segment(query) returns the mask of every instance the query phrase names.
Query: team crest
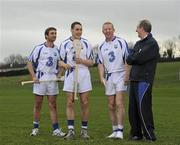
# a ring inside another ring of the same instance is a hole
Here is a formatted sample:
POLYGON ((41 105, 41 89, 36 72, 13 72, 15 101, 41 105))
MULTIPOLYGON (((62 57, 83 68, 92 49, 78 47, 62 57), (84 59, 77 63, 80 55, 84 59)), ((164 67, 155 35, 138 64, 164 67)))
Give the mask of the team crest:
POLYGON ((57 56, 57 54, 58 53, 54 52, 54 56, 57 56))
POLYGON ((117 44, 115 44, 114 47, 116 50, 118 48, 117 44))

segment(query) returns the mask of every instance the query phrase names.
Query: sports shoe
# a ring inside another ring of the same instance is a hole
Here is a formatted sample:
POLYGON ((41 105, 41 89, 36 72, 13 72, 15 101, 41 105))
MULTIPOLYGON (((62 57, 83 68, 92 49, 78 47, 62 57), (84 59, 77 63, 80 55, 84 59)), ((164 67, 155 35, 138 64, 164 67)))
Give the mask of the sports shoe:
POLYGON ((57 129, 53 131, 52 136, 64 137, 65 135, 64 131, 63 133, 61 129, 57 129))
POLYGON ((148 136, 150 135, 144 135, 145 140, 151 142, 152 142, 156 141, 156 137, 154 133, 152 131, 151 133, 151 137, 148 136))
POLYGON ((112 131, 114 132, 105 138, 116 138, 116 131, 112 131))
POLYGON ((123 139, 123 132, 121 131, 117 131, 116 134, 115 139, 123 139))
POLYGON ((32 128, 32 131, 30 135, 30 136, 34 136, 38 135, 39 131, 39 129, 38 128, 34 128, 33 130, 32 128))
POLYGON ((70 129, 66 135, 65 135, 64 139, 68 140, 73 139, 75 138, 75 134, 74 130, 70 129))
POLYGON ((143 138, 142 136, 135 136, 137 135, 133 136, 131 135, 129 138, 129 140, 136 141, 144 139, 143 138))
POLYGON ((89 137, 87 129, 82 129, 81 132, 81 138, 84 139, 90 139, 90 135, 89 137))

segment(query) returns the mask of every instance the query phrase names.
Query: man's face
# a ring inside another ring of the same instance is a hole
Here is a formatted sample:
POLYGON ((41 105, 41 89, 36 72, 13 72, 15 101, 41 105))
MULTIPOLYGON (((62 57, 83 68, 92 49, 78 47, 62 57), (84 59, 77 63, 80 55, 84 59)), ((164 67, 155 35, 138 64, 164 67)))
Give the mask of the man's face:
POLYGON ((106 39, 110 39, 109 40, 113 38, 114 34, 114 30, 115 31, 112 25, 113 24, 106 24, 103 26, 103 30, 102 31, 106 38, 106 39))
POLYGON ((47 36, 46 34, 46 37, 47 41, 54 42, 56 39, 57 32, 54 30, 50 30, 48 34, 47 36))
POLYGON ((143 28, 142 28, 138 26, 137 25, 136 32, 138 33, 138 37, 142 39, 143 38, 142 34, 143 30, 143 28))
POLYGON ((72 36, 76 39, 80 39, 80 38, 82 34, 82 26, 78 24, 76 24, 73 29, 71 29, 72 36))

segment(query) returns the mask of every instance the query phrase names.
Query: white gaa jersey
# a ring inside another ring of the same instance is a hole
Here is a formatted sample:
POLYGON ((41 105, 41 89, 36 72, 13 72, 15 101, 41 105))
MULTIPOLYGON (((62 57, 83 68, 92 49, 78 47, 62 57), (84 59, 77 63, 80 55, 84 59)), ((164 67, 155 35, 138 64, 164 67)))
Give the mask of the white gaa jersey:
POLYGON ((117 37, 114 37, 112 41, 109 42, 105 41, 99 46, 98 51, 98 63, 103 64, 107 73, 110 73, 120 71, 124 71, 125 69, 124 65, 127 57, 128 55, 128 46, 125 40, 121 38, 117 37))
MULTIPOLYGON (((60 59, 71 66, 73 69, 75 66, 75 49, 73 47, 73 41, 70 36, 70 38, 69 38, 62 42, 62 45, 61 43, 59 50, 60 48, 60 59)), ((90 44, 86 39, 82 38, 80 40, 82 44, 82 48, 80 53, 80 57, 83 59, 87 60, 88 59, 93 59, 93 53, 92 48, 90 44)), ((89 68, 86 65, 80 64, 79 63, 79 68, 89 68)))
POLYGON ((36 64, 36 72, 40 72, 52 74, 50 73, 58 73, 58 62, 60 59, 59 51, 57 46, 55 44, 53 48, 48 48, 45 44, 44 42, 43 44, 41 44, 35 47, 31 54, 30 55, 28 59, 30 61, 34 64, 36 64))

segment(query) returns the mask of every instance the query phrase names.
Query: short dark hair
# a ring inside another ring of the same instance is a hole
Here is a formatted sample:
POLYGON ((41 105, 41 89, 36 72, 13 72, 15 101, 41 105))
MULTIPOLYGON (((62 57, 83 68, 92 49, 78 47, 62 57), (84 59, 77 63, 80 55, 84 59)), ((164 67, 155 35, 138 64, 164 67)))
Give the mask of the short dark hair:
POLYGON ((75 25, 81 25, 82 27, 82 24, 81 23, 76 21, 77 22, 73 22, 71 25, 71 29, 74 29, 75 25))
POLYGON ((113 30, 114 28, 114 27, 113 23, 112 23, 108 21, 104 23, 103 26, 104 28, 104 24, 105 25, 109 24, 112 25, 113 30))
POLYGON ((149 32, 150 34, 152 27, 152 26, 149 20, 143 19, 145 20, 142 20, 140 21, 138 26, 141 28, 143 28, 145 32, 149 32))
POLYGON ((53 30, 56 31, 56 28, 52 27, 49 27, 45 30, 44 34, 46 38, 46 34, 47 35, 50 33, 48 32, 53 30))

